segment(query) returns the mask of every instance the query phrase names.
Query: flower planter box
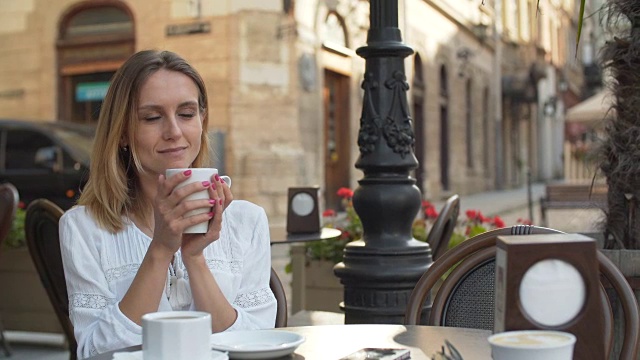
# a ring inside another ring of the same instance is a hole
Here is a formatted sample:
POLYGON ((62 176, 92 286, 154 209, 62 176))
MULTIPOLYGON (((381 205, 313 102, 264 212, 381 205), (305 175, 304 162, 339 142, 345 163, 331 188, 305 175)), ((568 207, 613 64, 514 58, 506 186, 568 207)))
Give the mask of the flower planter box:
POLYGON ((305 255, 305 250, 303 245, 295 245, 291 247, 292 269, 292 288, 291 313, 294 314, 302 310, 316 310, 334 312, 341 312, 339 305, 343 300, 343 286, 333 272, 333 263, 329 261, 308 260, 305 255))
POLYGON ((5 330, 54 333, 62 334, 62 330, 45 290, 42 285, 27 248, 23 247, 15 249, 1 249, 0 254, 0 283, 2 287, 0 294, 0 314, 5 330))

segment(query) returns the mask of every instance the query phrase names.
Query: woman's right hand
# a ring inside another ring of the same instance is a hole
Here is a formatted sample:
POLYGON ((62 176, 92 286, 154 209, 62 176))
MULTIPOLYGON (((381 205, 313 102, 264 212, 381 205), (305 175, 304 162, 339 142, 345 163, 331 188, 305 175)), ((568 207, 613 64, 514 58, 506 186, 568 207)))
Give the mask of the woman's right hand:
POLYGON ((212 206, 209 200, 205 199, 201 200, 186 200, 187 196, 211 187, 210 181, 196 182, 184 186, 176 187, 191 176, 191 172, 188 170, 181 173, 176 174, 167 178, 163 175, 160 175, 158 181, 158 192, 153 203, 154 211, 154 217, 155 223, 153 241, 157 242, 162 245, 173 253, 177 252, 182 243, 183 232, 187 227, 210 220, 212 216, 211 212, 190 216, 185 216, 187 212, 200 208, 209 208, 212 206))

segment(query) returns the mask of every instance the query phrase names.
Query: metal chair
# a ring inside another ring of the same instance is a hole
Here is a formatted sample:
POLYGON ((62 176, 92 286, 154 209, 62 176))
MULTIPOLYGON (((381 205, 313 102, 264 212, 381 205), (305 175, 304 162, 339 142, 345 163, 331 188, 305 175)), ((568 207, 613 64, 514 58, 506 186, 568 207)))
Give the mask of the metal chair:
POLYGON ((276 328, 285 327, 287 326, 288 316, 288 312, 286 296, 284 288, 282 283, 277 274, 273 268, 271 268, 270 282, 269 284, 272 291, 277 301, 277 309, 275 325, 276 328))
POLYGON ((74 334, 73 326, 69 318, 68 296, 59 242, 58 223, 64 211, 54 203, 45 199, 37 199, 30 203, 27 209, 25 221, 25 231, 28 248, 39 276, 64 332, 69 348, 71 360, 75 360, 77 356, 77 344, 74 334))
POLYGON ((448 244, 456 225, 460 210, 460 199, 458 195, 454 194, 446 200, 445 205, 444 205, 428 235, 426 241, 429 245, 432 251, 432 258, 434 261, 437 259, 448 250, 448 244))
MULTIPOLYGON (((435 262, 417 283, 409 299, 405 315, 405 324, 412 325, 423 322, 422 312, 426 298, 437 281, 452 267, 457 265, 444 280, 435 297, 427 324, 431 325, 474 328, 493 330, 496 239, 501 235, 518 235, 562 233, 558 230, 533 226, 518 225, 510 228, 505 228, 489 231, 467 240, 435 262)), ((598 258, 601 275, 609 281, 618 294, 625 314, 625 330, 621 360, 634 358, 638 351, 638 339, 636 335, 640 326, 637 303, 633 292, 621 273, 610 260, 598 251, 598 258)), ((605 326, 602 330, 607 340, 607 353, 611 352, 613 341, 613 316, 610 303, 603 286, 599 283, 601 303, 605 310, 605 326)))
MULTIPOLYGON (((0 246, 7 237, 12 227, 19 201, 19 195, 15 186, 10 183, 0 184, 0 246)), ((11 356, 11 349, 7 340, 4 334, 4 327, 0 316, 0 344, 2 347, 4 352, 7 357, 11 356)))

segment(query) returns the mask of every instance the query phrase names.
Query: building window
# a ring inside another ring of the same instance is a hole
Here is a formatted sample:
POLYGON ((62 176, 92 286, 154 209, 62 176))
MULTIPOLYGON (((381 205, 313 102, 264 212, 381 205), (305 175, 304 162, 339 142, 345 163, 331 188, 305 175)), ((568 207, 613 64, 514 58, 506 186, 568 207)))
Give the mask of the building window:
POLYGON ((466 140, 467 147, 466 145, 467 168, 472 169, 474 166, 474 162, 473 125, 473 120, 472 116, 473 112, 472 105, 472 83, 470 79, 466 81, 465 96, 465 105, 466 113, 465 115, 466 140))
POLYGON ((76 4, 67 10, 60 22, 58 45, 58 63, 59 81, 58 116, 60 120, 81 123, 95 123, 98 118, 101 104, 108 88, 110 79, 118 68, 134 51, 134 26, 132 14, 123 2, 106 0, 98 3, 87 1, 76 4))
POLYGON ((482 108, 483 138, 483 164, 485 171, 485 175, 488 179, 491 175, 490 168, 490 143, 489 137, 490 127, 489 108, 490 94, 489 90, 486 86, 483 91, 482 108))

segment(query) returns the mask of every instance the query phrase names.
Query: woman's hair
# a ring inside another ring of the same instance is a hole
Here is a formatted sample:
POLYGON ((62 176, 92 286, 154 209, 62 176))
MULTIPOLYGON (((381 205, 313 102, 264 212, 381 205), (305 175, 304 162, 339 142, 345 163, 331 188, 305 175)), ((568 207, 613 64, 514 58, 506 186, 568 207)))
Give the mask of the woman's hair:
POLYGON ((143 171, 133 139, 138 130, 137 111, 141 87, 150 76, 161 69, 179 72, 191 78, 197 87, 199 92, 198 103, 202 121, 201 148, 191 167, 207 166, 209 160, 208 121, 207 111, 208 103, 205 85, 197 71, 182 58, 173 52, 146 50, 132 55, 118 70, 113 77, 101 107, 91 158, 89 179, 80 196, 78 204, 85 205, 101 227, 114 233, 124 228, 124 216, 134 214, 144 221, 148 221, 143 210, 151 206, 142 195, 137 174, 143 171), (123 143, 127 143, 130 149, 122 148, 123 143))

